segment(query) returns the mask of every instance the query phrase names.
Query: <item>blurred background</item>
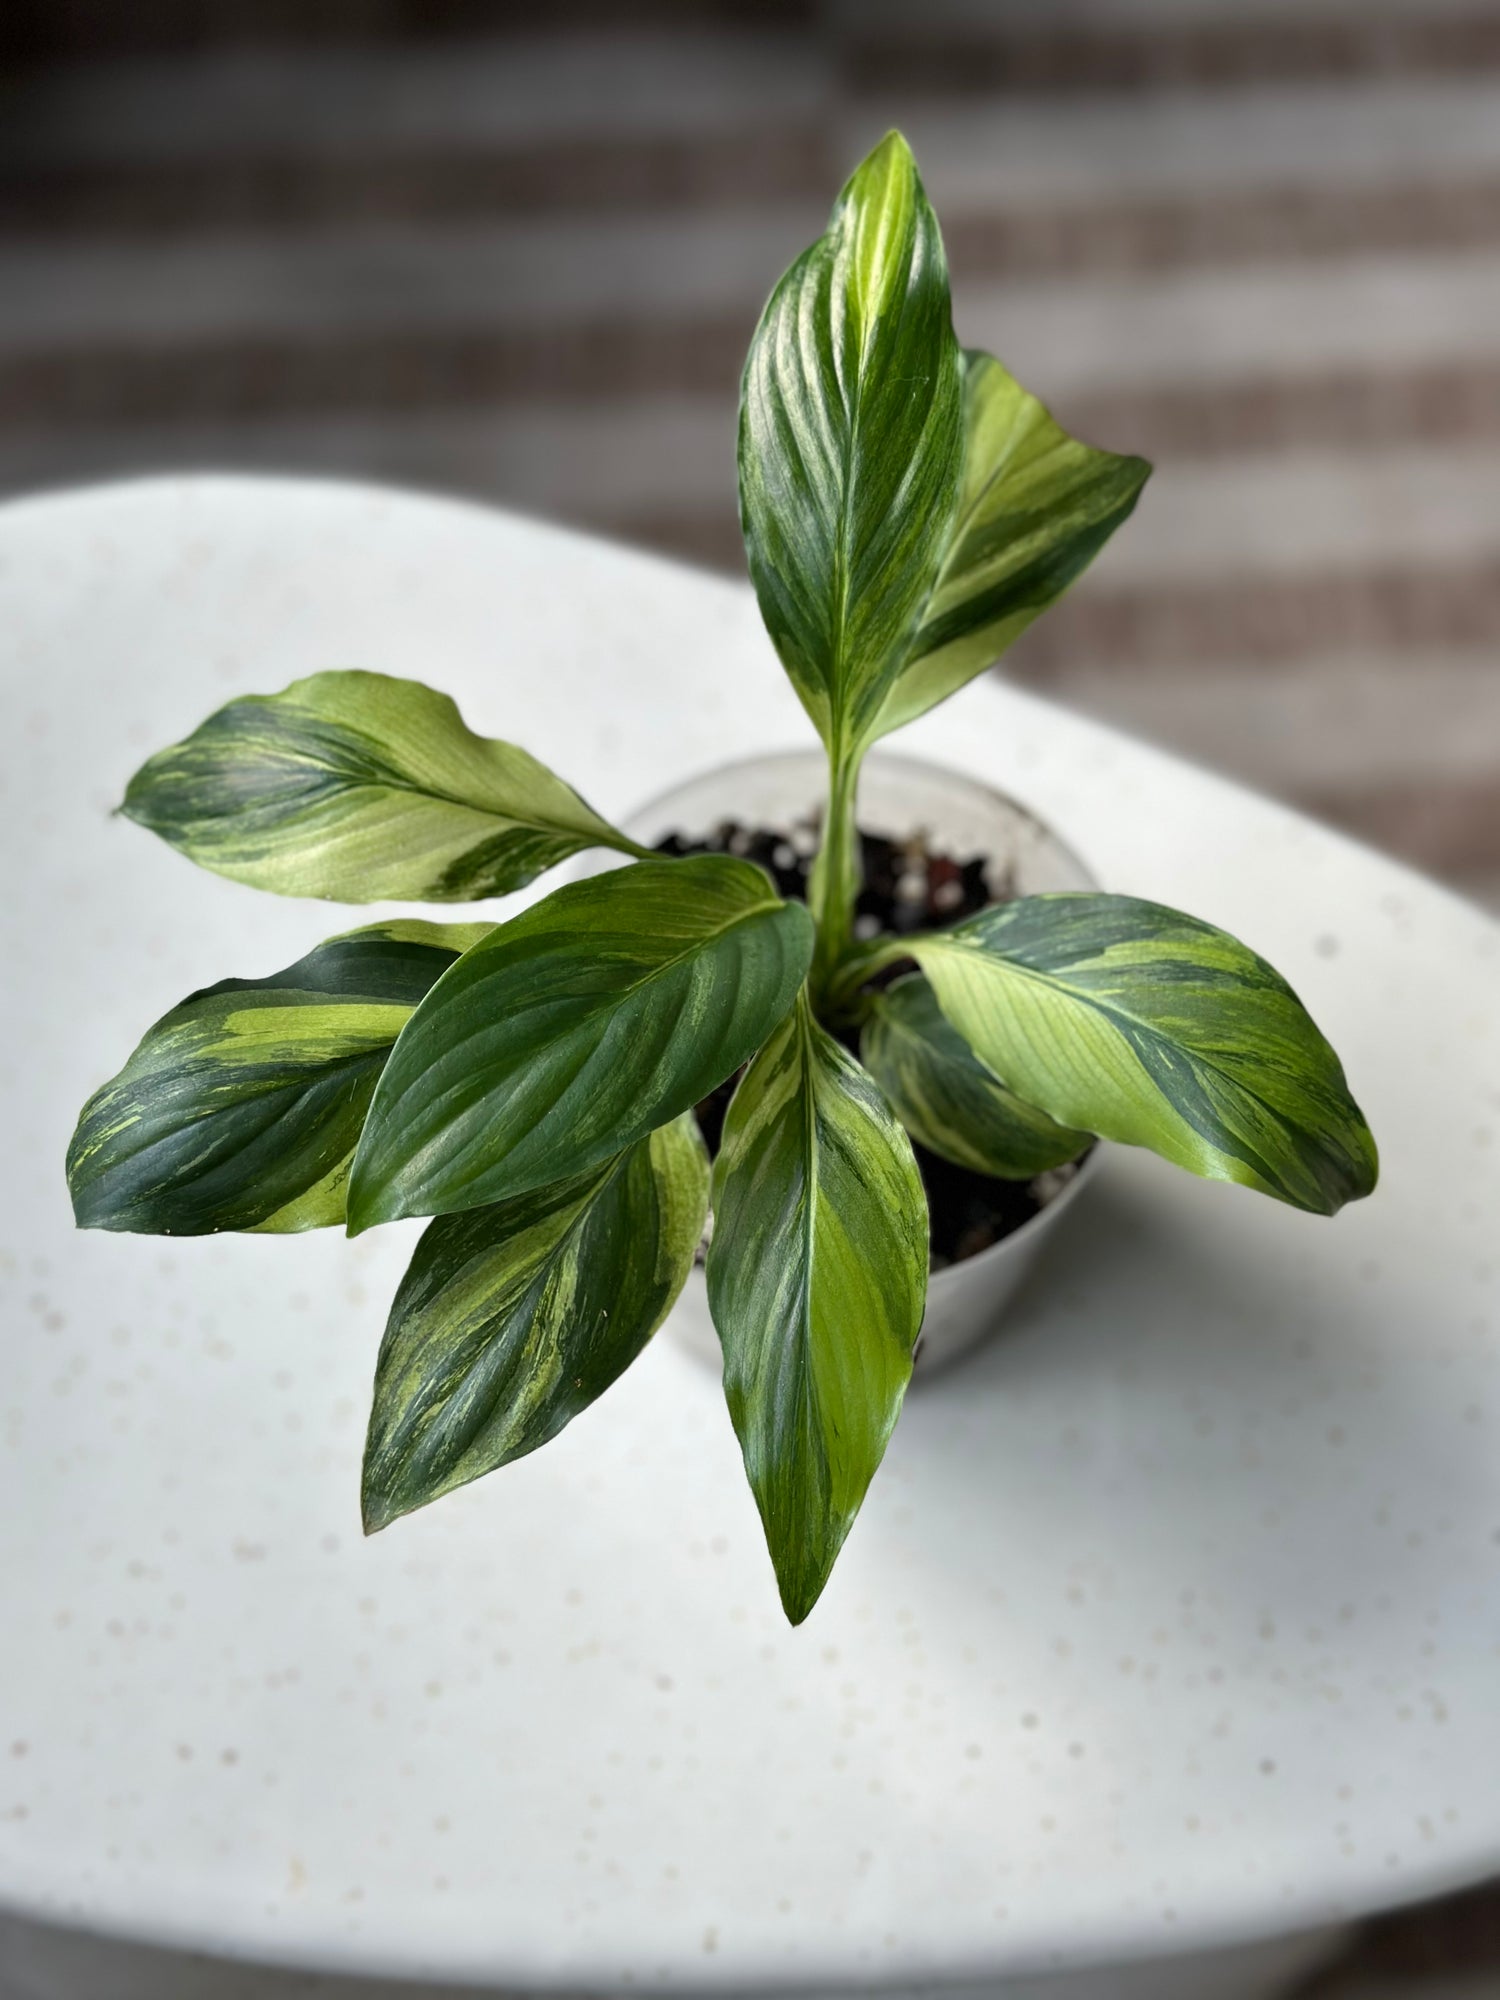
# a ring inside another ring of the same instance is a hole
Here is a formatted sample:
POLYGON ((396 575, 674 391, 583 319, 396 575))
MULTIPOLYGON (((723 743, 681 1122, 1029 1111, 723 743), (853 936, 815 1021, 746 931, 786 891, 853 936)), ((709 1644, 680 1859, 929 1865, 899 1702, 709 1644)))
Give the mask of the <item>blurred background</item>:
POLYGON ((167 466, 262 466, 380 477, 489 497, 728 569, 739 568, 731 444, 738 368, 760 302, 785 262, 816 230, 851 163, 894 121, 913 139, 948 237, 960 334, 993 350, 1090 441, 1150 455, 1161 468, 1131 529, 1006 664, 1016 677, 1251 779, 1500 905, 1500 3, 1472 0, 556 0, 544 8, 471 0, 4 0, 0 15, 0 492, 167 466))
MULTIPOLYGON (((488 498, 737 571, 733 436, 738 367, 764 295, 859 156, 893 122, 913 140, 946 232, 960 335, 998 352, 1074 431, 1159 465, 1136 519, 1085 580, 1007 659, 1005 673, 1284 795, 1500 908, 1500 4, 1434 0, 557 0, 543 7, 449 0, 4 0, 0 7, 0 494, 168 467, 258 467, 384 478, 488 498)), ((1377 1925, 1323 1992, 1344 1996, 1500 1995, 1500 1894, 1377 1925)))

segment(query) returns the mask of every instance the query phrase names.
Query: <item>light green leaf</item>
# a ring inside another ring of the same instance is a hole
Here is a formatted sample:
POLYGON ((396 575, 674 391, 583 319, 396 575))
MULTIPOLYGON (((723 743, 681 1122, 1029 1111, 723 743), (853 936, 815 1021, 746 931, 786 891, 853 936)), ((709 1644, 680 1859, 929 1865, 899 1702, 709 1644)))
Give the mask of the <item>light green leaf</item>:
POLYGON ((943 1015, 928 979, 910 974, 875 996, 862 1036, 860 1055, 910 1135, 942 1157, 981 1174, 1025 1180, 1075 1159, 1090 1143, 1087 1135, 1066 1129, 1016 1096, 976 1055, 943 1015))
POLYGON ((840 195, 827 232, 789 268, 774 291, 751 344, 743 379, 739 447, 741 517, 750 571, 768 630, 800 698, 829 748, 853 752, 870 735, 877 711, 906 652, 933 582, 957 497, 962 448, 960 354, 951 329, 947 269, 938 228, 904 139, 892 132, 858 169, 840 195))
POLYGON ((1377 1175, 1376 1148, 1334 1053, 1284 979, 1249 949, 1219 930, 1174 910, 1128 897, 1083 893, 1036 896, 986 910, 947 932, 900 941, 930 979, 942 1011, 978 1056, 1027 1100, 1068 1126, 1150 1149, 1198 1174, 1245 1184, 1304 1209, 1326 1214, 1372 1191, 1377 1175))
POLYGON ((905 664, 886 698, 874 734, 885 734, 929 710, 992 664, 1035 618, 1062 595, 1131 512, 1151 469, 1145 460, 1094 449, 1071 438, 993 356, 971 350, 964 355, 964 457, 961 498, 936 584, 905 664))
POLYGON ((364 1466, 363 1511, 367 1533, 544 1444, 619 1378, 663 1320, 689 1274, 707 1213, 709 1167, 696 1122, 690 1112, 583 1175, 486 1207, 439 1218, 425 1230, 392 1309, 380 1352, 364 1466))
POLYGON ((787 1617, 798 1624, 817 1601, 877 1468, 900 1410, 924 1309, 928 1262, 928 1221, 924 1193, 909 1142, 867 1073, 814 1020, 804 997, 748 1069, 730 1105, 714 1176, 714 1229, 707 1266, 709 1301, 724 1353, 724 1389, 761 1517, 787 1617))
POLYGON ((131 780, 121 811, 209 870, 274 893, 360 903, 380 900, 465 901, 509 893, 580 850, 597 846, 640 852, 525 750, 471 733, 451 699, 414 681, 353 671, 321 673, 294 683, 279 695, 238 698, 214 714, 185 741, 152 757, 131 780))
POLYGON ((151 1028, 122 1071, 86 1104, 67 1154, 67 1171, 77 1222, 84 1227, 164 1234, 198 1234, 223 1230, 285 1232, 342 1223, 349 1165, 380 1073, 402 1027, 438 977, 490 928, 407 921, 372 926, 326 941, 285 971, 257 980, 228 979, 190 997, 151 1028))
POLYGON ((378 1089, 353 1168, 349 1206, 351 1232, 406 1215, 449 1213, 497 1201, 590 1169, 689 1108, 744 1063, 784 1014, 811 961, 812 923, 803 905, 781 903, 764 872, 746 862, 717 856, 639 863, 564 887, 494 932, 440 981, 403 1033, 378 1089))

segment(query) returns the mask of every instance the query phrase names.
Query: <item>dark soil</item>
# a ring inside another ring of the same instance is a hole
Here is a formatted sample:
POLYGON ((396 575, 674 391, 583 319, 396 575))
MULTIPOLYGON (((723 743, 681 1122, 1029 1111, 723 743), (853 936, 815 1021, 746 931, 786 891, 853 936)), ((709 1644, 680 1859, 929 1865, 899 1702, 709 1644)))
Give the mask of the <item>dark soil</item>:
MULTIPOLYGON (((963 859, 929 851, 922 834, 902 842, 862 832, 863 888, 856 905, 856 934, 864 939, 882 933, 902 935, 956 923, 990 904, 1012 900, 1017 890, 1008 876, 995 880, 983 855, 963 859)), ((1013 1182, 982 1175, 951 1163, 912 1142, 929 1203, 931 1267, 935 1272, 991 1246, 1032 1218, 1051 1192, 1035 1182, 1013 1182)), ((770 874, 783 898, 804 900, 819 833, 814 820, 794 827, 788 834, 723 822, 698 841, 673 833, 656 844, 665 855, 730 854, 756 862, 770 874)), ((739 1078, 736 1074, 698 1104, 695 1111, 711 1156, 717 1153, 727 1108, 739 1078)), ((844 1036, 852 1050, 857 1053, 857 1037, 844 1036)))

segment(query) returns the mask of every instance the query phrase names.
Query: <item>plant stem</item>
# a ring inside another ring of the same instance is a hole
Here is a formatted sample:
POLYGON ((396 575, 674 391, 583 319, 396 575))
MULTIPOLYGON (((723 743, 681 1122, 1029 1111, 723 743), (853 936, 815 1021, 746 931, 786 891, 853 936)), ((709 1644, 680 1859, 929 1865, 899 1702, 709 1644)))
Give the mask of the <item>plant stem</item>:
POLYGON ((664 857, 660 850, 654 847, 645 846, 624 835, 605 842, 601 839, 599 844, 610 848, 635 860, 652 861, 661 861, 664 857))
POLYGON ((862 752, 847 752, 837 743, 830 747, 830 783, 821 843, 809 881, 809 906, 818 929, 811 978, 815 1008, 822 1006, 832 981, 853 940, 854 907, 863 882, 862 856, 856 822, 857 789, 862 752))
POLYGON ((868 1011, 868 997, 861 995, 860 989, 878 974, 910 957, 906 940, 885 935, 851 947, 834 973, 824 996, 825 1010, 830 1019, 841 1025, 858 1025, 868 1011))

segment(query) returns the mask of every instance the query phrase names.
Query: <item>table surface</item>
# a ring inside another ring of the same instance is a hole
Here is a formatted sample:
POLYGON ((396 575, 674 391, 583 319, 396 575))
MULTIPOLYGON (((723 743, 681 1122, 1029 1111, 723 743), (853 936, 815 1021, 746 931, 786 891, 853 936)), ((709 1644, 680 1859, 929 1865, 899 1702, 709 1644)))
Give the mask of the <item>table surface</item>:
POLYGON ((1493 1751, 1500 1719, 1500 1323, 1497 1276, 1500 929, 1456 899, 1291 813, 1014 691, 975 687, 904 736, 900 747, 999 783, 1048 817, 1114 887, 1182 904, 1243 934, 1291 978, 1341 1051, 1383 1148, 1380 1194, 1329 1225, 1118 1150, 1007 1335, 970 1367, 915 1394, 826 1599, 804 1629, 785 1629, 715 1382, 665 1339, 551 1448, 365 1544, 358 1533, 357 1469, 374 1347, 414 1233, 168 1242, 72 1234, 59 1162, 76 1107, 152 1019, 196 985, 281 964, 364 915, 276 901, 201 874, 109 812, 134 764, 228 697, 336 664, 413 674, 454 692, 475 727, 523 741, 610 813, 715 760, 809 740, 744 589, 474 507, 300 481, 160 480, 0 511, 0 687, 11 744, 0 803, 15 878, 3 1072, 9 1125, 0 1282, 10 1361, 0 1399, 0 1575, 11 1638, 0 1696, 0 1900, 42 1914, 298 1963, 461 1977, 661 1983, 953 1973, 1161 1952, 1323 1922, 1475 1878, 1500 1862, 1493 1751))

